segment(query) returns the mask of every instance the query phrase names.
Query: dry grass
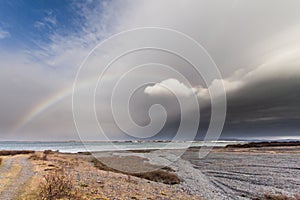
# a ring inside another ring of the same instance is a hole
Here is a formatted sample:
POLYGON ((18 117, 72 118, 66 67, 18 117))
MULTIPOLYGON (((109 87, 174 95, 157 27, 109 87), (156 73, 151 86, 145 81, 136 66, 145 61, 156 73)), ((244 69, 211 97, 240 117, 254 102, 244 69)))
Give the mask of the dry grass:
POLYGON ((32 160, 42 160, 42 157, 36 154, 34 154, 30 156, 29 159, 32 160))
POLYGON ((49 150, 44 150, 43 153, 46 154, 52 154, 59 153, 58 149, 57 151, 49 150))
POLYGON ((164 168, 168 171, 160 170, 156 170, 147 172, 135 173, 125 172, 114 169, 106 165, 97 159, 95 157, 92 161, 97 168, 101 170, 108 171, 125 174, 138 177, 157 182, 159 182, 172 185, 175 184, 179 184, 180 182, 180 180, 176 174, 167 172, 173 170, 170 168, 164 168))
POLYGON ((73 180, 70 174, 65 171, 64 169, 59 169, 61 170, 56 170, 45 175, 43 181, 40 185, 38 191, 40 199, 44 200, 65 199, 78 199, 77 193, 75 189, 74 188, 73 180))
POLYGON ((156 151, 156 149, 138 149, 134 150, 127 150, 128 152, 137 153, 150 153, 154 151, 156 151))
POLYGON ((25 154, 29 154, 34 153, 34 151, 24 150, 13 150, 11 151, 4 150, 0 151, 0 156, 7 156, 12 155, 25 154))
POLYGON ((135 176, 149 180, 157 182, 161 182, 167 184, 173 185, 174 184, 179 184, 180 182, 180 180, 175 174, 171 173, 161 170, 154 170, 156 171, 149 172, 130 174, 131 175, 135 176))
MULTIPOLYGON (((66 171, 62 173, 67 175, 71 174, 70 178, 72 187, 71 192, 69 192, 63 197, 52 196, 52 199, 75 199, 86 200, 121 199, 186 199, 197 200, 201 199, 200 197, 188 194, 184 191, 178 190, 174 187, 149 181, 129 175, 128 176, 120 173, 112 173, 108 171, 101 171, 96 169, 91 163, 91 157, 89 156, 70 154, 65 154, 57 153, 48 155, 47 160, 45 161, 41 159, 44 154, 43 152, 35 152, 36 155, 30 160, 33 165, 36 175, 24 185, 23 190, 20 191, 18 200, 30 200, 35 199, 37 200, 42 199, 41 192, 42 183, 46 183, 46 176, 57 172, 61 173, 57 170, 62 168, 66 171)), ((49 198, 44 197, 44 199, 51 199, 51 197, 49 198)), ((164 170, 172 170, 167 168, 164 170)), ((143 162, 136 162, 139 164, 143 162)))
POLYGON ((47 159, 47 155, 49 154, 41 153, 36 153, 32 155, 28 158, 31 160, 41 160, 46 161, 47 159))
POLYGON ((31 160, 34 160, 39 161, 37 160, 46 161, 49 159, 47 157, 51 155, 53 155, 59 153, 58 151, 46 150, 42 151, 44 152, 36 152, 28 158, 31 160))

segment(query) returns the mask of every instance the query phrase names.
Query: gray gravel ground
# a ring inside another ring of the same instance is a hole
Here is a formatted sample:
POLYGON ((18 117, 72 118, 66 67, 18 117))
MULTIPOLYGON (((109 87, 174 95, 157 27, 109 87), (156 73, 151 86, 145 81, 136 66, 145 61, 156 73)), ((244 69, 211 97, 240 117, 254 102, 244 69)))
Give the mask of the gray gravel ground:
POLYGON ((280 154, 258 153, 228 153, 212 152, 204 159, 198 159, 198 151, 188 151, 179 159, 176 150, 165 150, 149 153, 135 153, 130 155, 137 155, 148 158, 152 164, 158 164, 162 165, 171 161, 176 160, 171 166, 182 180, 181 184, 178 187, 191 193, 200 195, 209 200, 214 199, 218 200, 227 199, 251 199, 261 196, 266 193, 279 194, 284 194, 290 196, 299 195, 300 191, 300 154, 280 154))
POLYGON ((290 196, 299 195, 300 191, 300 154, 278 154, 256 153, 211 153, 207 158, 203 159, 197 158, 197 153, 189 150, 182 158, 191 162, 194 168, 200 171, 208 178, 210 183, 228 199, 241 199, 245 198, 252 199, 260 196, 265 193, 284 194, 290 196))
POLYGON ((226 195, 224 195, 220 189, 214 186, 208 178, 198 169, 194 168, 192 164, 188 161, 180 158, 180 152, 176 150, 165 150, 161 151, 156 151, 149 153, 129 153, 125 152, 119 153, 113 153, 114 155, 125 156, 131 155, 147 158, 151 164, 159 165, 163 166, 167 165, 174 169, 181 180, 180 184, 172 187, 178 187, 179 190, 183 190, 191 194, 195 194, 203 196, 204 199, 210 199, 208 200, 217 199, 226 199, 226 195))

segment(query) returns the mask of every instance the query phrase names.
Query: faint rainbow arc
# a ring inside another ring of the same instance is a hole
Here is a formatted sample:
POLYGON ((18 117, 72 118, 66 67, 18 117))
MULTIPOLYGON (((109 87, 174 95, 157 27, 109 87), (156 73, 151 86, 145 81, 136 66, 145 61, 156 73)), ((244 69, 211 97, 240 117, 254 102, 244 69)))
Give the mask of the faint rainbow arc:
MULTIPOLYGON (((43 101, 37 104, 37 105, 30 109, 30 111, 25 114, 13 127, 11 132, 15 132, 22 129, 23 128, 30 122, 39 115, 54 105, 58 103, 69 96, 71 96, 73 91, 73 85, 69 86, 68 86, 63 89, 47 98, 43 101)), ((88 86, 90 81, 88 82, 84 82, 80 84, 80 89, 81 89, 88 86)))

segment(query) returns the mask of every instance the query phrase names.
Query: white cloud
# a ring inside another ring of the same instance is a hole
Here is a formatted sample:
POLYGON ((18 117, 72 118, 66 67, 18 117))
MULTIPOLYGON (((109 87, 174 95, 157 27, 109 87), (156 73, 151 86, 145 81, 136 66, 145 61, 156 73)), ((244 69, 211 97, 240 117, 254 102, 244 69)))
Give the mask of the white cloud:
POLYGON ((53 26, 55 26, 57 22, 55 14, 54 16, 48 16, 43 19, 43 21, 47 22, 53 26))
POLYGON ((217 79, 213 80, 211 84, 207 88, 200 85, 189 87, 176 79, 168 79, 155 84, 156 85, 145 87, 144 93, 149 95, 158 97, 169 96, 173 94, 188 97, 193 94, 197 94, 199 100, 209 99, 209 91, 219 91, 220 82, 223 84, 227 95, 235 95, 248 86, 256 84, 256 83, 268 81, 274 79, 282 79, 287 81, 291 78, 300 78, 300 61, 299 57, 300 53, 300 49, 287 52, 283 53, 285 54, 274 55, 267 60, 262 64, 251 70, 247 72, 243 70, 238 70, 228 77, 224 79, 217 79))
POLYGON ((5 30, 0 27, 0 39, 4 39, 10 37, 10 33, 9 32, 5 30))
POLYGON ((45 23, 40 21, 36 21, 34 24, 34 27, 40 29, 46 26, 46 24, 45 23))
POLYGON ((188 87, 184 84, 180 82, 176 79, 168 79, 156 84, 155 85, 146 87, 144 91, 146 94, 155 96, 166 95, 170 96, 171 95, 179 95, 184 97, 188 97, 192 95, 194 91, 193 88, 190 88, 188 87))
POLYGON ((56 17, 52 11, 51 12, 47 12, 46 15, 48 15, 42 18, 42 19, 35 22, 33 26, 38 29, 46 28, 46 27, 50 29, 51 29, 57 25, 57 21, 56 17))

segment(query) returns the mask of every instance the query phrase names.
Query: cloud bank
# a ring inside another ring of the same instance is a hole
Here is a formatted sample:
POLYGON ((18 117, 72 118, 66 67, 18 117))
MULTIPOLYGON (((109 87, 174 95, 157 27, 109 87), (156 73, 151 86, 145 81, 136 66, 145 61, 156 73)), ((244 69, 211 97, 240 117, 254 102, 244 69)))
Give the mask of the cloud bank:
MULTIPOLYGON (((73 2, 70 7, 80 18, 77 31, 55 32, 49 35, 47 42, 38 40, 34 43, 40 48, 23 48, 11 51, 1 50, 0 59, 1 66, 0 81, 1 101, 0 128, 2 140, 10 140, 79 139, 73 121, 71 103, 72 85, 79 66, 92 48, 109 36, 120 31, 138 27, 166 27, 186 33, 204 46, 216 63, 224 79, 213 79, 206 83, 190 69, 190 65, 171 56, 151 51, 147 51, 128 56, 118 63, 104 76, 107 86, 105 90, 97 91, 97 113, 109 137, 113 139, 128 139, 116 125, 110 110, 109 94, 114 84, 122 74, 123 66, 133 66, 147 62, 167 63, 186 77, 192 86, 172 74, 150 71, 146 74, 137 72, 133 76, 132 80, 145 79, 146 76, 155 76, 159 81, 145 86, 135 93, 131 102, 130 110, 133 120, 138 124, 146 126, 149 122, 148 108, 157 103, 164 106, 168 116, 164 129, 156 136, 160 138, 171 138, 178 127, 181 114, 176 99, 165 86, 170 87, 178 94, 188 98, 192 93, 197 95, 201 109, 201 119, 198 138, 203 138, 211 114, 209 89, 214 89, 219 82, 223 83, 226 90, 228 107, 226 122, 222 137, 247 137, 299 135, 300 103, 300 36, 299 1, 282 2, 266 1, 253 1, 249 2, 235 1, 222 2, 218 1, 133 1, 112 1, 94 2, 73 2), (39 107, 42 111, 37 110, 38 105, 45 105, 39 107), (30 116, 30 113, 39 113, 30 116)), ((91 120, 83 114, 82 118, 86 123, 87 139, 106 139, 98 134, 98 130, 89 129, 91 120)), ((31 26, 42 28, 46 24, 53 26, 57 19, 53 16, 31 26)), ((11 36, 10 32, 0 29, 0 40, 11 36)), ((99 56, 102 57, 114 53, 113 48, 99 56)), ((83 102, 82 109, 84 114, 87 102, 83 102)), ((95 67, 105 67, 95 61, 95 67)), ((96 74, 91 74, 91 79, 97 78, 96 74)), ((90 88, 88 81, 86 88, 90 88)))

